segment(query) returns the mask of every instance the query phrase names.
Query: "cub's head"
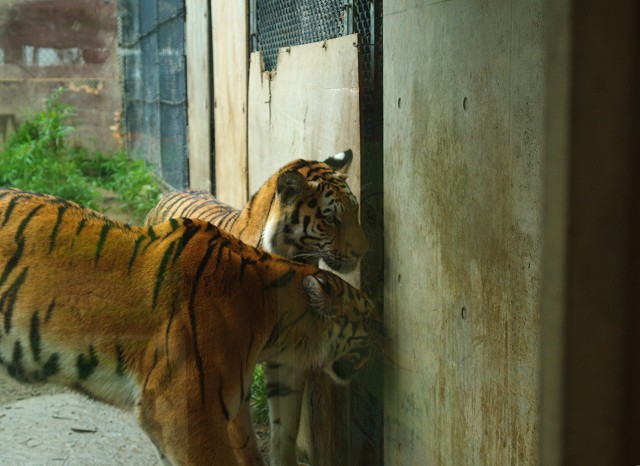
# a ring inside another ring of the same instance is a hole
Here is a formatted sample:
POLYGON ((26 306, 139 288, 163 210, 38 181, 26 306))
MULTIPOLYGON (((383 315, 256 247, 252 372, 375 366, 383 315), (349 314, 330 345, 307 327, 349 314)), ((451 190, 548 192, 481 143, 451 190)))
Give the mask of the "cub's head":
POLYGON ((358 219, 359 204, 346 182, 347 177, 345 173, 353 158, 352 150, 348 150, 328 158, 324 162, 297 160, 286 165, 280 170, 275 178, 275 195, 263 237, 263 243, 268 250, 293 259, 316 265, 321 258, 331 269, 340 272, 348 272, 355 268, 360 258, 367 250, 368 244, 358 219))
POLYGON ((303 280, 303 288, 309 299, 312 310, 320 321, 330 324, 329 333, 328 351, 325 360, 321 362, 323 370, 335 381, 339 383, 347 383, 357 371, 365 365, 368 360, 371 350, 371 338, 367 325, 368 320, 374 315, 375 311, 373 304, 364 294, 333 274, 321 270, 313 274, 307 275, 303 280))

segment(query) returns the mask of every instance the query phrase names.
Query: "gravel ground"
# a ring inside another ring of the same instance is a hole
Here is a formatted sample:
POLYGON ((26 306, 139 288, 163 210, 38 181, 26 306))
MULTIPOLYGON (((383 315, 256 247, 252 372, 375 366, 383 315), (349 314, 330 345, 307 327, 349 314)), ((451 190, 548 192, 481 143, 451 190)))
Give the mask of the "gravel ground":
POLYGON ((3 373, 2 369, 0 369, 0 406, 4 405, 36 396, 48 394, 55 394, 65 392, 62 388, 49 385, 31 385, 21 384, 3 373))

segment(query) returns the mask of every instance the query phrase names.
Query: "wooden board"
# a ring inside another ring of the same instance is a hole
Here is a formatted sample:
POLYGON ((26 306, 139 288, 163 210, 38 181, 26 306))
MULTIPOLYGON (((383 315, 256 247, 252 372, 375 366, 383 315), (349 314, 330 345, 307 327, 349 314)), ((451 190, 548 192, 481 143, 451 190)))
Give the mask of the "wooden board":
POLYGON ((321 160, 338 152, 351 148, 354 153, 354 161, 349 172, 349 185, 359 198, 360 172, 360 128, 359 107, 358 52, 354 45, 357 41, 356 34, 327 41, 280 49, 276 71, 264 72, 261 52, 251 53, 249 80, 249 190, 253 194, 270 175, 285 163, 297 158, 321 160))
POLYGON ((246 1, 212 0, 211 6, 213 46, 214 106, 216 169, 216 195, 220 200, 240 209, 247 202, 247 88, 248 42, 247 8, 246 1))
POLYGON ((210 69, 210 61, 209 12, 207 0, 186 0, 186 23, 185 28, 187 80, 188 120, 189 186, 195 189, 211 190, 212 161, 211 146, 211 129, 210 86, 211 82, 210 69))

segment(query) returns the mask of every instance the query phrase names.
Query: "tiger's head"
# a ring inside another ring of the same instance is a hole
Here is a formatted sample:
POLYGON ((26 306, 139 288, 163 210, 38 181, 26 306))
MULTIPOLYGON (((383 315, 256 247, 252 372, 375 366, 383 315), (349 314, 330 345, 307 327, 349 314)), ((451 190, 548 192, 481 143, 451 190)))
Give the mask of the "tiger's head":
POLYGON ((329 327, 328 332, 329 339, 324 359, 321 363, 322 369, 336 382, 340 384, 348 383, 354 374, 367 363, 371 350, 371 336, 366 323, 375 313, 374 305, 363 293, 333 274, 323 271, 319 271, 313 274, 305 276, 303 280, 303 287, 316 317, 329 327))
POLYGON ((360 205, 346 182, 347 177, 345 173, 353 158, 352 150, 348 150, 328 158, 324 162, 297 160, 282 167, 274 177, 275 193, 261 242, 268 251, 318 266, 318 259, 323 260, 328 267, 338 272, 349 272, 355 268, 360 258, 368 249, 368 244, 358 218, 360 205))

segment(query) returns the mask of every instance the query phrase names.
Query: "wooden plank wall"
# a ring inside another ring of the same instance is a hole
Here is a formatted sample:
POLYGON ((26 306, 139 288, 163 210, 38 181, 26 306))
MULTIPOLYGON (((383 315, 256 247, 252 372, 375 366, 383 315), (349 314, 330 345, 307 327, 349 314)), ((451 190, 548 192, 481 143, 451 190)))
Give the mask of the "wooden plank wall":
POLYGON ((248 7, 246 1, 211 0, 212 39, 214 62, 214 103, 216 174, 216 195, 220 200, 240 209, 248 200, 247 175, 247 111, 248 45, 248 7))
POLYGON ((212 190, 212 151, 211 110, 210 106, 211 98, 211 48, 209 8, 209 0, 186 0, 186 20, 185 28, 187 79, 188 121, 189 186, 194 189, 212 190))
MULTIPOLYGON (((239 208, 246 202, 249 194, 255 192, 270 175, 287 162, 299 158, 321 160, 349 148, 354 152, 354 160, 349 171, 349 185, 356 196, 360 197, 360 136, 358 54, 356 35, 280 50, 277 71, 265 72, 260 53, 252 54, 248 81, 246 3, 212 1, 211 19, 213 40, 216 198, 239 208)), ((349 452, 349 404, 348 391, 337 387, 322 374, 313 376, 304 403, 300 445, 316 466, 346 464, 349 452), (332 422, 327 422, 327 412, 332 413, 332 422)), ((343 277, 358 287, 359 271, 343 277)))
POLYGON ((253 194, 270 175, 284 164, 297 158, 320 160, 349 148, 354 151, 354 161, 349 172, 349 185, 359 198, 360 172, 360 137, 358 63, 357 49, 353 45, 357 40, 356 34, 322 42, 318 42, 279 50, 277 71, 264 71, 260 52, 251 53, 249 84, 249 190, 253 194))

